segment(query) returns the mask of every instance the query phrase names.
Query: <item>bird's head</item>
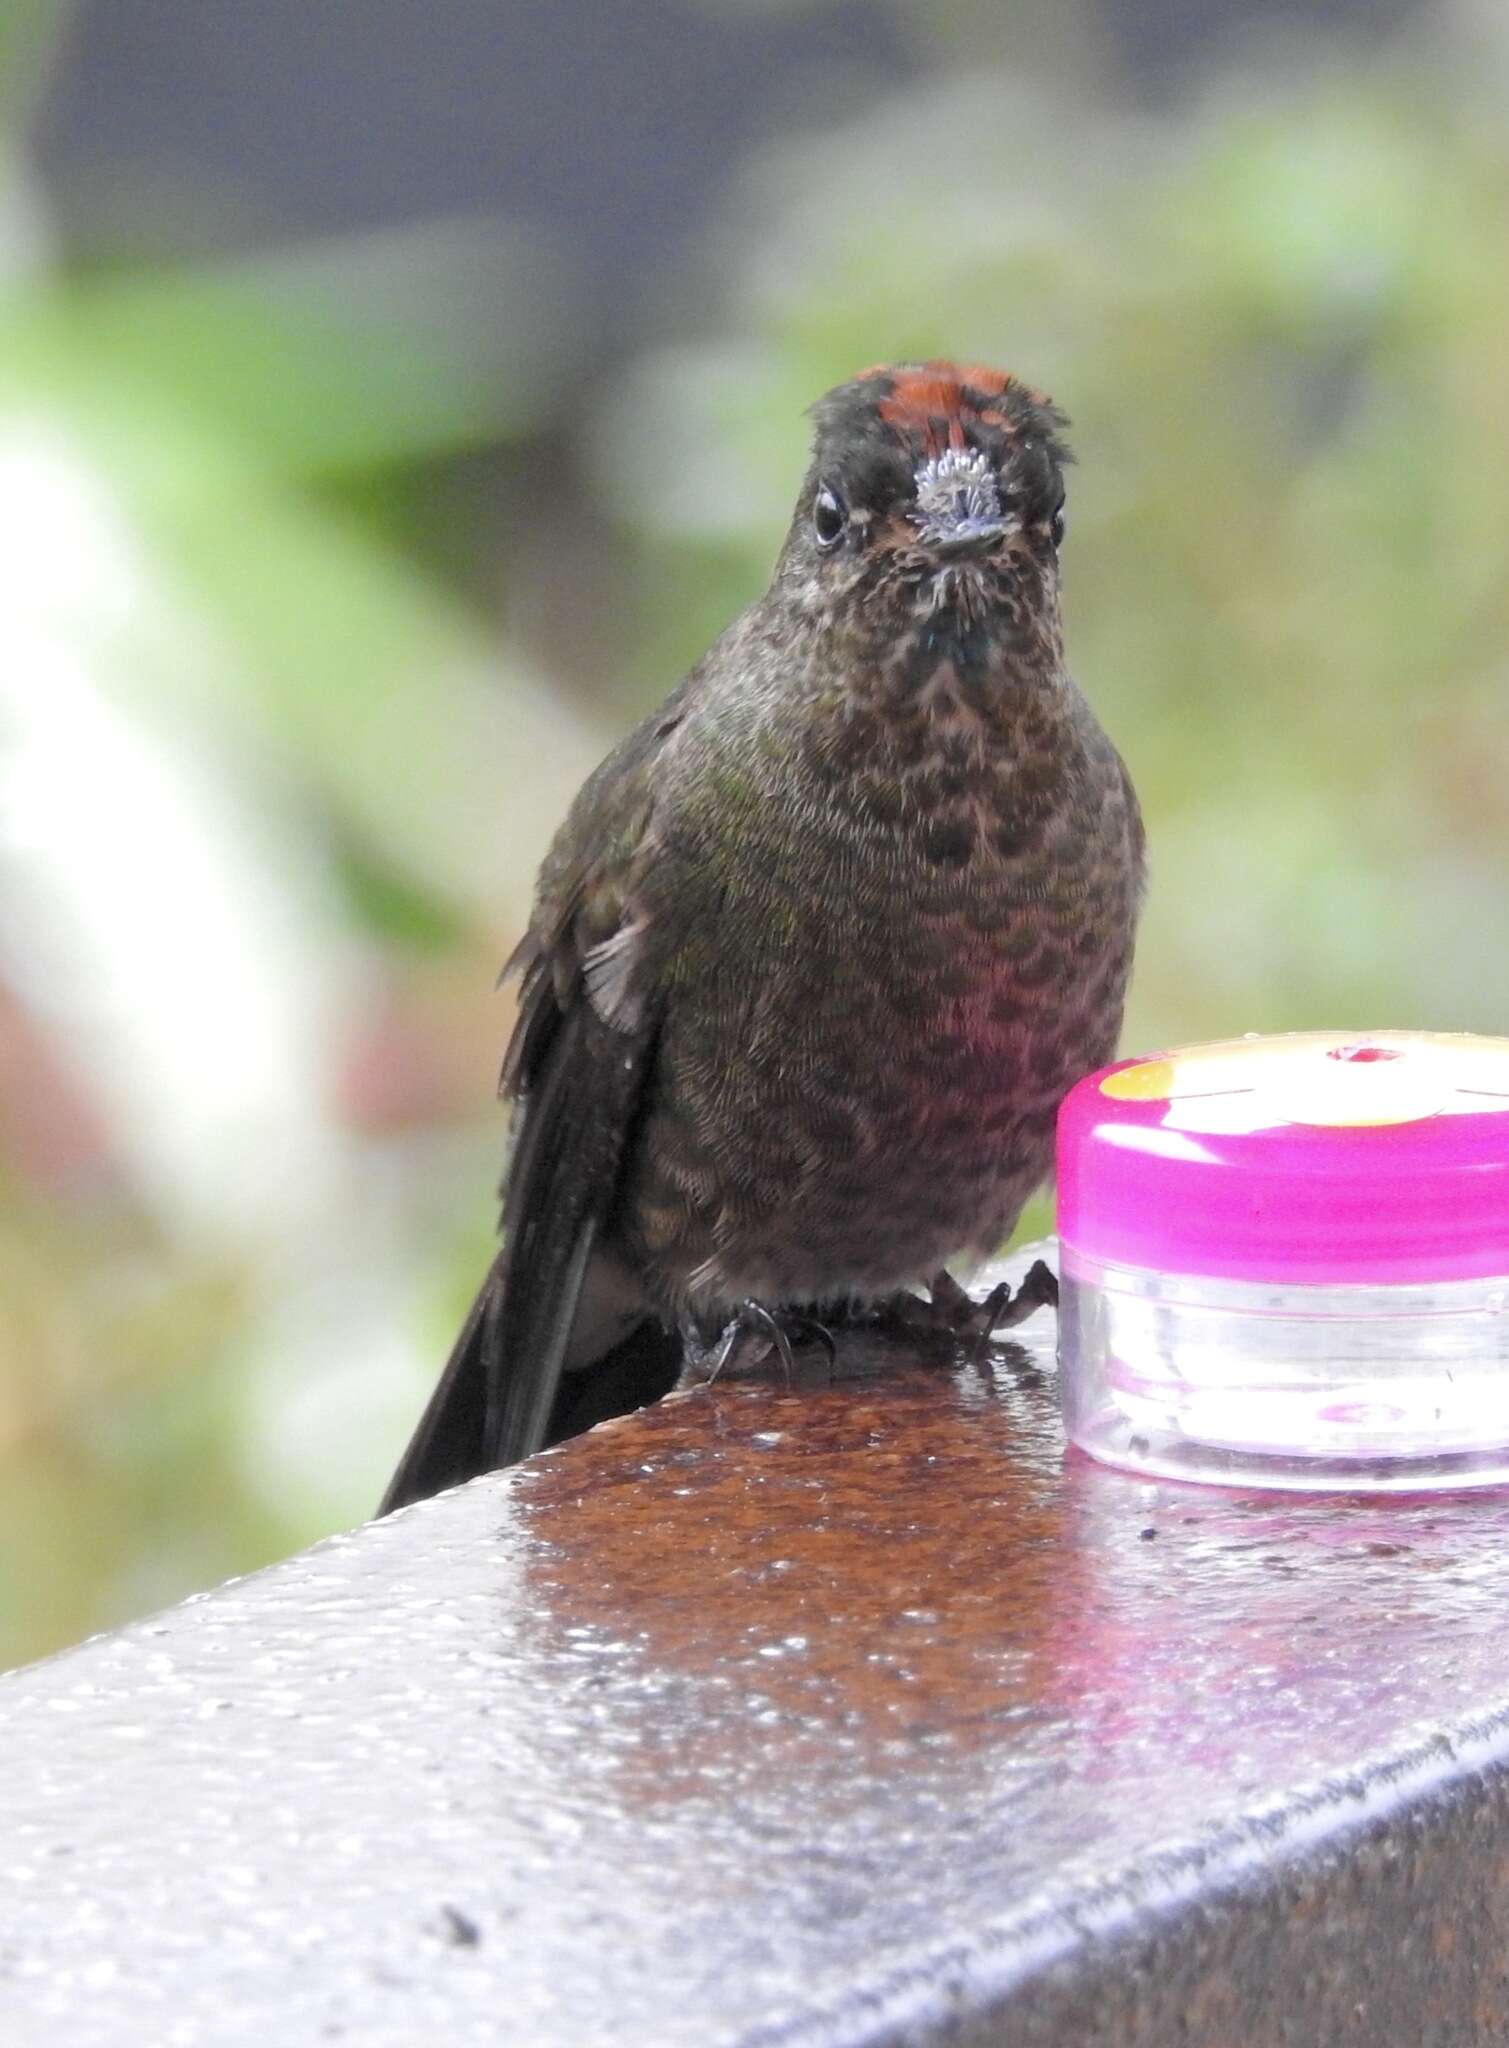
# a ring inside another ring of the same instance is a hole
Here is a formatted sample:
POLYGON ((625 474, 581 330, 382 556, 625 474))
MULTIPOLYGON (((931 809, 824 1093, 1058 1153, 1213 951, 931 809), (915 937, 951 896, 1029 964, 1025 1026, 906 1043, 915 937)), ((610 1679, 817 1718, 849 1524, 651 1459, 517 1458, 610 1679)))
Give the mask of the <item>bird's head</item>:
POLYGON ((813 457, 784 556, 818 602, 856 601, 873 611, 888 612, 898 605, 915 620, 952 613, 965 624, 1002 609, 1023 626, 1057 618, 1058 553, 1064 534, 1064 470, 1071 458, 1061 435, 1067 421, 1049 399, 1001 371, 937 361, 869 369, 816 403, 813 457))

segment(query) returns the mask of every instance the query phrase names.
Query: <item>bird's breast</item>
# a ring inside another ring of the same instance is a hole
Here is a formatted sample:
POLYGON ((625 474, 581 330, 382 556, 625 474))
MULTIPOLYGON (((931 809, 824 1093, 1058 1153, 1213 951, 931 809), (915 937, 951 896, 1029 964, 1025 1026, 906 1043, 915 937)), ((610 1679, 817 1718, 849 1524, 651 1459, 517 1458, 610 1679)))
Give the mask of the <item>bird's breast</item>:
POLYGON ((674 1291, 742 1286, 794 1296, 882 1288, 1008 1229, 1023 1198, 1047 1167, 1055 1107, 1075 1078, 1113 1052, 1129 965, 1138 885, 1138 837, 1121 763, 1095 725, 1029 704, 1018 708, 1009 745, 982 747, 964 719, 918 723, 914 748, 856 715, 839 736, 807 734, 773 778, 758 755, 746 755, 724 785, 740 815, 688 840, 673 863, 697 904, 687 917, 662 1029, 655 1097, 636 1192, 646 1251, 674 1291))

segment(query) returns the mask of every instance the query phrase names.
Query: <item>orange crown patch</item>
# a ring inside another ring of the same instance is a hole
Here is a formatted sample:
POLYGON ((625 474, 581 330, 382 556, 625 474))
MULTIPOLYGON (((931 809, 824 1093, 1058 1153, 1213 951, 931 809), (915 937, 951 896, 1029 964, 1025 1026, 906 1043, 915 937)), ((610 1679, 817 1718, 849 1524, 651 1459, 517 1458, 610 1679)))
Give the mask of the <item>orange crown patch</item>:
MULTIPOLYGON (((1005 429, 1011 422, 988 402, 1003 395, 1013 380, 1002 372, 980 365, 958 365, 942 360, 933 360, 921 365, 892 372, 892 390, 879 402, 878 415, 890 427, 909 438, 920 436, 929 457, 942 453, 945 445, 961 451, 967 446, 962 416, 969 412, 983 423, 1005 429)), ((878 366, 864 375, 888 374, 886 366, 878 366)))

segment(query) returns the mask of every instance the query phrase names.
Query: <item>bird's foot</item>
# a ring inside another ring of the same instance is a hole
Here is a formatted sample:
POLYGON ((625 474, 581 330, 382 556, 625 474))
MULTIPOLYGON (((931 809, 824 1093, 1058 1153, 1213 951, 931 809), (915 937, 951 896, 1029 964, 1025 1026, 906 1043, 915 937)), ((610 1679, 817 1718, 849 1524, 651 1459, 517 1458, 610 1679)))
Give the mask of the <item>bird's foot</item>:
POLYGON ((979 1359, 997 1334, 1016 1325, 1043 1306, 1058 1306, 1058 1281, 1044 1260, 1036 1260, 1015 1292, 1003 1281, 978 1301, 945 1270, 939 1270, 930 1283, 930 1300, 907 1293, 884 1305, 877 1315, 883 1324, 903 1335, 945 1337, 956 1346, 967 1346, 972 1359, 979 1359))
POLYGON ((1008 1282, 1001 1282, 978 1302, 944 1270, 932 1280, 930 1308, 939 1323, 961 1339, 973 1339, 976 1356, 983 1351, 995 1335, 1025 1320, 1041 1307, 1057 1308, 1059 1297, 1057 1277, 1042 1259, 1034 1261, 1014 1294, 1008 1282))
POLYGON ((744 1301, 712 1346, 703 1346, 692 1332, 687 1335, 682 1385, 711 1385, 727 1370, 737 1371, 761 1363, 773 1353, 778 1357, 788 1385, 794 1377, 793 1345, 816 1340, 827 1352, 830 1364, 836 1360, 835 1342, 828 1328, 812 1316, 790 1308, 771 1309, 754 1299, 744 1301))

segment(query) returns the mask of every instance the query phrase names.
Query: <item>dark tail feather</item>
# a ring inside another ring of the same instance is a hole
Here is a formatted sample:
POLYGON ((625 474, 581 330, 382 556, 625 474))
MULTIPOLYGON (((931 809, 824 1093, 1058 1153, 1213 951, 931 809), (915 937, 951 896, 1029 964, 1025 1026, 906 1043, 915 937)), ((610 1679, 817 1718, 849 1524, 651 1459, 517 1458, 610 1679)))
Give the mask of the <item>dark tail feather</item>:
MULTIPOLYGON (((621 1301, 601 1329, 594 1314, 576 1331, 589 1270, 611 1212, 625 1153, 641 1112, 643 1084, 654 1054, 654 1031, 621 1032, 598 1017, 585 999, 559 1009, 548 978, 538 975, 526 989, 520 1024, 529 1070, 503 1193, 502 1245, 450 1356, 443 1375, 381 1504, 381 1513, 532 1454, 550 1439, 575 1331, 574 1367, 595 1371, 634 1318, 633 1289, 626 1316, 621 1301)), ((598 1277, 614 1260, 605 1250, 595 1268, 598 1277)))
POLYGON ((660 1399, 676 1385, 684 1362, 680 1337, 652 1318, 636 1326, 591 1369, 564 1375, 554 1401, 545 1442, 552 1445, 579 1434, 612 1417, 631 1412, 660 1399))
POLYGON ((475 1299, 440 1378, 377 1510, 379 1516, 467 1480, 486 1468, 485 1445, 490 1324, 495 1326, 500 1305, 503 1257, 500 1252, 475 1299))
MULTIPOLYGON (((498 1363, 504 1259, 500 1253, 475 1300, 440 1379, 378 1508, 379 1516, 460 1483, 524 1453, 510 1445, 497 1446, 505 1455, 495 1455, 489 1440, 487 1391, 498 1363)), ((541 1447, 561 1442, 613 1416, 628 1413, 663 1397, 674 1387, 683 1363, 680 1338, 651 1318, 633 1328, 589 1368, 562 1375, 540 1438, 541 1447)))

